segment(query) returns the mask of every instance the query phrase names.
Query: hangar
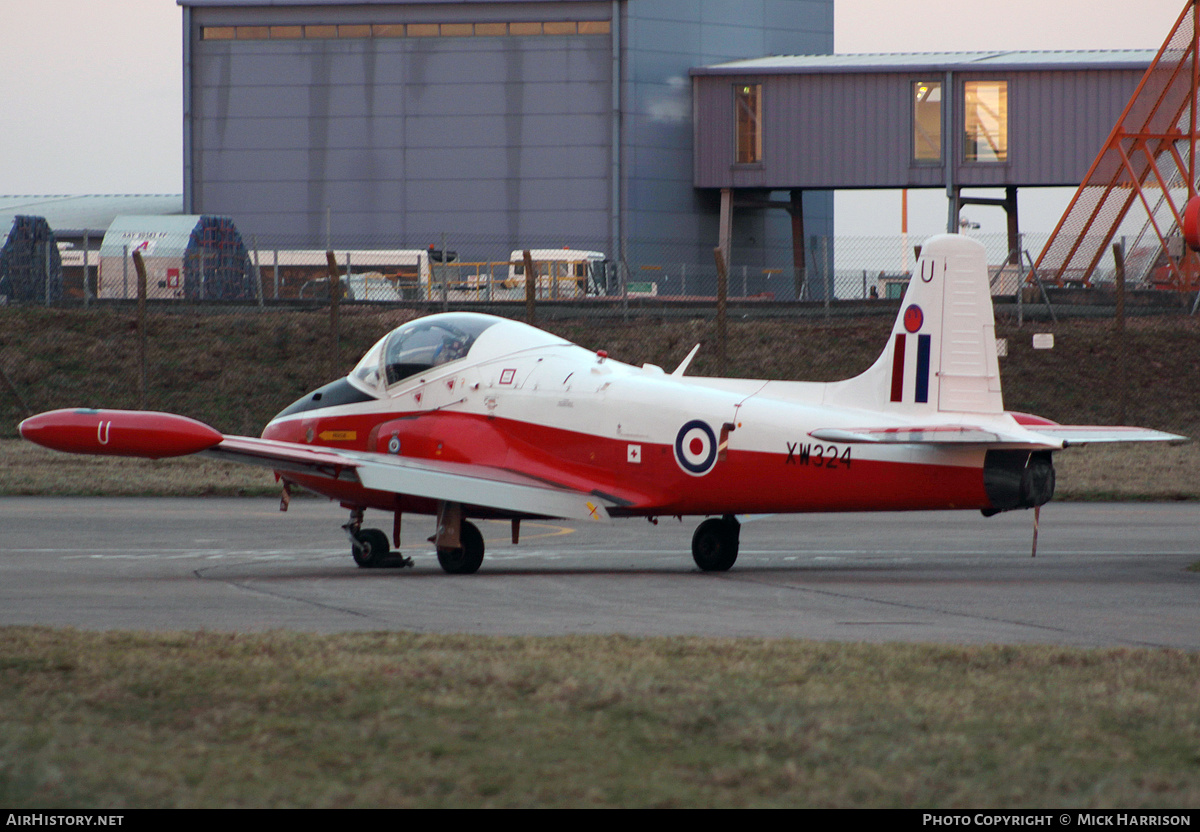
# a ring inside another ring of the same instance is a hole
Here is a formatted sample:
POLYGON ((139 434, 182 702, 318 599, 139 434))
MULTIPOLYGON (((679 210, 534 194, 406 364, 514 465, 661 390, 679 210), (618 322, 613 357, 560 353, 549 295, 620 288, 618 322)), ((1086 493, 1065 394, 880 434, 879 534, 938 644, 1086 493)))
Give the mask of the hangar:
MULTIPOLYGON (((505 259, 512 249, 531 246, 598 250, 620 259, 711 263, 718 218, 717 201, 693 187, 690 67, 761 55, 830 52, 833 45, 833 0, 768 0, 747 4, 674 0, 330 0, 263 3, 232 0, 178 0, 184 12, 184 213, 232 216, 247 239, 299 247, 377 242, 387 247, 423 248, 450 231, 453 247, 490 259, 505 259)), ((787 220, 746 216, 737 229, 748 242, 789 246, 787 220)), ((832 197, 814 194, 812 230, 830 234, 832 197)))

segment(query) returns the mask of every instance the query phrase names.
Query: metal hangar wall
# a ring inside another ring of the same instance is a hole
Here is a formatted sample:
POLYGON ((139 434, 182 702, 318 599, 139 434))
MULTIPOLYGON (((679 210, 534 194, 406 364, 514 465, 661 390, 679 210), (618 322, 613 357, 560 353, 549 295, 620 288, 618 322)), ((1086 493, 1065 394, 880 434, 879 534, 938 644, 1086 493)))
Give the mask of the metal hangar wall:
MULTIPOLYGON (((691 67, 766 54, 830 52, 833 44, 833 0, 767 0, 744 4, 674 0, 412 0, 402 3, 365 0, 258 4, 233 0, 178 0, 184 11, 184 212, 232 215, 243 233, 312 247, 354 236, 424 247, 445 233, 495 240, 494 251, 471 252, 473 256, 506 256, 511 247, 541 245, 594 249, 625 259, 710 260, 718 226, 718 202, 693 187, 691 67)), ((743 219, 744 233, 788 247, 790 228, 764 213, 743 219)), ((832 197, 814 200, 813 214, 831 219, 832 197)))

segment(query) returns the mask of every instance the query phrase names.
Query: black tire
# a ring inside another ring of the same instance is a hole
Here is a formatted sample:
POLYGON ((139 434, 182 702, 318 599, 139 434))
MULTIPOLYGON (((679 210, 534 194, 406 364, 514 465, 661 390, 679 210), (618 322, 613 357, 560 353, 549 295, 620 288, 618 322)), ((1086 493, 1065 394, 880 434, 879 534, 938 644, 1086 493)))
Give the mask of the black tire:
POLYGON ((735 518, 728 516, 720 519, 713 518, 702 522, 693 535, 692 550, 694 561, 701 570, 708 572, 729 570, 736 561, 739 547, 740 525, 735 518))
POLYGON ((449 574, 474 574, 480 567, 484 557, 484 542, 481 534, 477 528, 471 523, 464 521, 461 528, 460 537, 462 546, 455 549, 448 549, 438 548, 437 553, 438 561, 444 571, 449 574))
POLYGON ((389 557, 390 553, 389 540, 385 533, 377 529, 365 529, 360 531, 355 535, 361 547, 352 547, 352 555, 357 565, 361 568, 376 568, 382 566, 389 557))

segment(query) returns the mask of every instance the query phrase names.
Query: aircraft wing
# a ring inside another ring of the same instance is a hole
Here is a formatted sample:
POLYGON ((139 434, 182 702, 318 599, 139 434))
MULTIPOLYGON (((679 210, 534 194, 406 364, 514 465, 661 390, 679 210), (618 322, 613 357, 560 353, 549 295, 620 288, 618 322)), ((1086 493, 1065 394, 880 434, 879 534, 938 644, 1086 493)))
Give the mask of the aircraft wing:
POLYGON ((195 454, 282 471, 360 483, 370 489, 541 516, 601 520, 608 519, 606 499, 494 467, 357 452, 250 437, 226 436, 199 421, 168 413, 79 408, 54 411, 31 417, 20 424, 21 436, 37 444, 66 452, 157 458, 195 454))
POLYGON ((314 475, 357 482, 369 489, 538 515, 576 519, 608 520, 605 503, 598 496, 556 486, 506 470, 487 466, 338 450, 249 437, 226 436, 218 445, 200 452, 203 456, 230 461, 255 464, 275 470, 314 475))
POLYGON ((984 445, 995 448, 1009 447, 1059 449, 1074 445, 1093 443, 1180 441, 1187 437, 1149 429, 1135 427, 1038 424, 1029 428, 1003 429, 988 426, 968 425, 949 425, 873 427, 842 429, 828 428, 811 431, 810 435, 822 441, 853 443, 936 445, 984 445))

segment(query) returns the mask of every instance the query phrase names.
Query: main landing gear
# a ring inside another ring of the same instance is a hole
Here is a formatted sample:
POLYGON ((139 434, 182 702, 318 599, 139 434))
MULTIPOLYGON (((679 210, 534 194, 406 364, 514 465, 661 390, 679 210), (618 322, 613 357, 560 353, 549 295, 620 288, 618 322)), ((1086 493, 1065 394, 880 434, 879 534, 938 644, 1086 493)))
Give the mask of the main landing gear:
POLYGON ((480 567, 484 557, 484 543, 482 535, 476 526, 467 521, 462 521, 460 533, 460 545, 456 547, 444 546, 437 546, 437 555, 439 563, 444 571, 449 574, 474 574, 480 567))
POLYGON ((484 543, 482 535, 473 524, 464 519, 461 504, 444 501, 438 504, 437 526, 436 533, 430 540, 435 543, 439 563, 444 571, 449 574, 474 574, 480 567, 484 557, 484 543))
POLYGON ((388 535, 377 529, 362 529, 363 509, 352 509, 349 522, 342 526, 350 538, 352 550, 351 554, 356 564, 361 568, 393 568, 414 566, 412 559, 404 556, 399 552, 390 552, 388 535))
POLYGON ((728 571, 737 560, 740 532, 740 524, 733 515, 726 515, 721 518, 711 518, 703 522, 697 527, 692 540, 692 552, 695 563, 702 571, 728 571))
MULTIPOLYGON (((476 526, 463 518, 461 504, 445 502, 439 505, 437 533, 429 540, 435 543, 439 563, 445 572, 451 574, 472 574, 478 571, 483 561, 485 548, 482 534, 476 526)), ((414 566, 412 559, 390 551, 388 535, 377 529, 362 529, 364 509, 352 508, 349 521, 342 527, 350 537, 353 559, 360 568, 389 568, 414 566)), ((398 519, 395 534, 399 535, 398 519)))

